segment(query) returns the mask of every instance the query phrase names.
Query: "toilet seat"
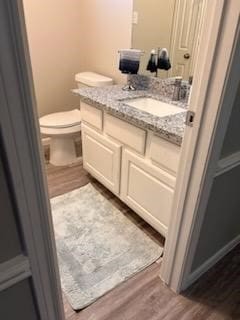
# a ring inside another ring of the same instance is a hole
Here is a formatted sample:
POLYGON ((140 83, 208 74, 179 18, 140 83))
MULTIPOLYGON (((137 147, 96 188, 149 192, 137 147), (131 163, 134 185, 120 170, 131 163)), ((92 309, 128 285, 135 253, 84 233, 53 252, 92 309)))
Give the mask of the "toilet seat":
POLYGON ((80 110, 76 109, 73 110, 64 112, 62 112, 52 113, 44 116, 39 119, 40 125, 41 127, 50 128, 68 128, 74 126, 79 125, 81 121, 81 115, 80 110))
POLYGON ((80 133, 81 129, 81 125, 76 125, 68 128, 50 128, 40 127, 40 130, 42 134, 50 136, 65 136, 67 135, 80 133))
POLYGON ((81 128, 81 115, 80 110, 76 109, 73 110, 64 112, 60 112, 49 114, 40 118, 39 120, 41 133, 47 135, 51 136, 54 135, 63 135, 72 134, 80 132, 81 128))

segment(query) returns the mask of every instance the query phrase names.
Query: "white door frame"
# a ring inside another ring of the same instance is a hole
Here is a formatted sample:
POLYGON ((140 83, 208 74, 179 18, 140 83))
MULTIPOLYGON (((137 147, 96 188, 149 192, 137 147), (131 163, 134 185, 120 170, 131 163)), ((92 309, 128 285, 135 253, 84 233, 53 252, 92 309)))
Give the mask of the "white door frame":
POLYGON ((34 95, 33 84, 24 20, 22 4, 21 0, 0 0, 0 37, 1 41, 0 48, 0 133, 3 141, 6 159, 12 184, 22 236, 26 250, 26 260, 29 264, 33 285, 34 295, 41 320, 65 320, 64 315, 55 244, 53 228, 43 162, 37 113, 34 95))
MULTIPOLYGON (((52 223, 42 161, 39 129, 32 84, 33 84, 30 68, 30 62, 23 18, 22 0, 0 0, 0 9, 4 17, 6 30, 1 30, 2 34, 10 35, 3 42, 1 37, 0 65, 2 77, 0 83, 1 95, 0 122, 14 188, 32 271, 34 285, 42 319, 63 320, 64 316, 61 297, 60 280, 58 270, 52 223)), ((194 75, 194 85, 191 97, 190 108, 197 112, 193 128, 187 127, 183 144, 176 193, 173 208, 172 223, 169 230, 161 274, 162 279, 176 291, 181 290, 184 286, 184 280, 187 276, 187 266, 192 229, 195 223, 197 201, 210 147, 220 105, 221 97, 231 56, 236 28, 236 14, 228 8, 237 4, 238 0, 212 0, 208 2, 207 21, 204 28, 204 37, 200 45, 200 53, 196 69, 199 72, 194 75), (221 40, 218 37, 220 27, 223 27, 221 40), (193 157, 200 152, 201 157, 193 157), (202 143, 204 137, 206 144, 202 143), (187 165, 192 162, 192 166, 187 165), (206 126, 207 130, 203 132, 206 126)), ((195 239, 197 239, 199 232, 195 232, 195 239)))
MULTIPOLYGON (((231 89, 225 87, 229 79, 238 79, 239 70, 235 67, 231 68, 232 63, 236 63, 237 54, 236 45, 239 30, 239 2, 235 0, 216 0, 207 3, 207 16, 203 31, 194 79, 194 85, 190 100, 190 110, 195 111, 196 115, 193 127, 186 128, 182 149, 172 213, 172 222, 170 226, 166 244, 166 249, 161 271, 161 277, 165 283, 171 287, 174 291, 179 292, 186 288, 211 266, 208 264, 197 273, 191 275, 191 267, 197 244, 209 194, 211 189, 213 168, 217 167, 217 154, 219 155, 224 136, 227 126, 238 85, 238 80, 231 84, 231 89), (214 151, 214 155, 209 162, 214 140, 218 142, 218 148, 214 151), (216 127, 221 119, 221 132, 216 137, 216 127), (199 199, 204 195, 204 200, 199 204, 199 199), (210 168, 206 176, 208 165, 210 168), (224 97, 225 92, 228 96, 224 97), (219 116, 222 110, 220 119, 219 116)), ((211 261, 212 265, 218 261, 211 261)))

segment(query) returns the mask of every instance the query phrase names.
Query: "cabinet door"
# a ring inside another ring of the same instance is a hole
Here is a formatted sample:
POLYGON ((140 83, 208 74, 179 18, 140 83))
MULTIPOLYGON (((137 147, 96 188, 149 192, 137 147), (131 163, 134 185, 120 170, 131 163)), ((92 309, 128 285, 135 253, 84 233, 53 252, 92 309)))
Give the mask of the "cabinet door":
POLYGON ((153 163, 159 166, 165 171, 166 171, 175 176, 177 172, 179 163, 180 155, 180 146, 174 144, 155 135, 153 135, 151 141, 150 146, 150 150, 149 154, 151 159, 153 163))
POLYGON ((175 183, 175 178, 166 172, 154 166, 149 162, 135 155, 131 152, 124 149, 123 156, 121 184, 122 199, 135 211, 158 231, 165 236, 167 232, 171 210, 173 195, 173 190, 175 183))
POLYGON ((120 165, 121 149, 121 145, 114 142, 102 135, 98 133, 94 130, 83 124, 82 127, 83 158, 83 165, 85 169, 115 194, 119 194, 120 174, 120 165))

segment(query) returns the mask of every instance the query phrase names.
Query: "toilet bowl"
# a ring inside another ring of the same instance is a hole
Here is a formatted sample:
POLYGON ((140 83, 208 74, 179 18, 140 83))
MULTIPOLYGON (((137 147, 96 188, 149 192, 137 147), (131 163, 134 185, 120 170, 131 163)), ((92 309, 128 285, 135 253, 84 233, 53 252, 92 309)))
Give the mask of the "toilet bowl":
MULTIPOLYGON (((76 137, 80 137, 81 125, 81 114, 79 109, 74 109, 74 110, 63 112, 52 113, 44 116, 39 119, 40 126, 40 130, 42 134, 51 138, 50 143, 50 158, 49 162, 56 166, 61 166, 68 165, 75 162, 77 158, 75 146, 75 141, 76 137)), ((83 72, 75 75, 75 79, 77 83, 78 88, 84 87, 101 87, 109 85, 113 83, 112 79, 93 72, 83 72)))
POLYGON ((70 111, 53 113, 42 117, 39 119, 40 125, 40 130, 43 135, 50 137, 50 158, 49 162, 56 166, 61 166, 68 165, 75 162, 77 158, 75 146, 75 140, 78 135, 80 138, 81 125, 81 121, 80 110, 76 109, 70 111))

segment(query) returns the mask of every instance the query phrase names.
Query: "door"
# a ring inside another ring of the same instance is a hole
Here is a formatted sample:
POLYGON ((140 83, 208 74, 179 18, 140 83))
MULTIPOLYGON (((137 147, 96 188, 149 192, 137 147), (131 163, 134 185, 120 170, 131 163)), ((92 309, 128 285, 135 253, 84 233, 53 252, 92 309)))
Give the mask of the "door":
POLYGON ((82 123, 82 136, 83 158, 83 165, 86 170, 94 176, 109 189, 116 194, 120 193, 119 192, 120 177, 121 145, 100 134, 86 125, 82 123))
POLYGON ((202 23, 205 3, 206 0, 176 0, 175 7, 174 17, 173 21, 174 21, 172 32, 172 37, 170 53, 171 53, 172 66, 172 70, 170 72, 171 76, 181 76, 184 80, 188 80, 189 76, 193 76, 193 67, 195 64, 197 49, 199 45, 199 35, 202 23))
POLYGON ((64 316, 54 237, 45 177, 43 173, 43 165, 41 157, 39 129, 36 116, 35 105, 27 43, 23 17, 23 10, 21 1, 10 0, 8 1, 0 0, 0 37, 1 41, 0 54, 0 171, 0 270, 0 319, 64 320, 64 316))
MULTIPOLYGON (((178 292, 185 289, 200 277, 200 273, 192 278, 191 271, 191 260, 196 251, 196 244, 200 235, 201 225, 204 215, 203 204, 208 197, 206 191, 210 192, 211 181, 207 177, 207 170, 215 171, 217 163, 210 158, 220 146, 213 148, 214 139, 219 142, 220 134, 215 129, 220 125, 222 132, 226 129, 233 102, 237 89, 239 73, 239 53, 237 46, 240 32, 239 22, 240 12, 240 2, 236 0, 216 0, 206 3, 206 14, 201 37, 199 55, 197 59, 192 91, 188 108, 195 114, 192 126, 186 126, 181 152, 172 211, 171 220, 165 247, 165 253, 161 270, 161 277, 173 290, 178 292), (230 97, 225 105, 223 99, 226 92, 230 97), (225 91, 230 87, 230 92, 225 91)), ((216 261, 214 256, 212 266, 216 261)))
POLYGON ((6 161, 4 158, 5 151, 1 142, 0 143, 0 199, 1 207, 0 242, 0 319, 15 319, 20 318, 38 320, 38 311, 35 305, 35 300, 32 294, 32 277, 29 260, 27 255, 26 250, 17 219, 16 220, 17 213, 14 207, 13 202, 12 192, 9 179, 9 173, 6 167, 6 161), (17 293, 21 293, 21 298, 17 297, 17 293), (22 304, 24 304, 25 308, 22 308, 22 304))

